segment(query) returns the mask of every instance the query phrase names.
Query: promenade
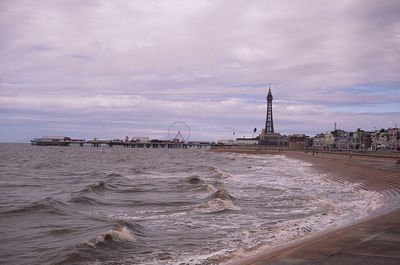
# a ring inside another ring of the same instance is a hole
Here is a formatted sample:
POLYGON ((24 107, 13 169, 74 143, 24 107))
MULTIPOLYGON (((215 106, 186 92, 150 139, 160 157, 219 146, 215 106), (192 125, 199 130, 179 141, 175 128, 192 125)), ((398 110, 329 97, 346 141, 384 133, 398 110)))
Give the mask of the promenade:
POLYGON ((399 209, 374 219, 351 226, 344 229, 329 233, 298 245, 264 257, 260 257, 243 264, 264 265, 268 264, 281 265, 303 264, 326 265, 349 264, 372 265, 396 265, 400 264, 400 210, 399 209))

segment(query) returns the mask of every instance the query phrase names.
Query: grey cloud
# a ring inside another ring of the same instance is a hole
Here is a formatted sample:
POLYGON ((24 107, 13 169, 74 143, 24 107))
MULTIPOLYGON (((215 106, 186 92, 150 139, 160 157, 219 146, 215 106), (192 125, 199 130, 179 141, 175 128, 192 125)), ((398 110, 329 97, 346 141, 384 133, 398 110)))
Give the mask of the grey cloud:
MULTIPOLYGON (((95 116, 105 110, 116 113, 106 117, 110 120, 129 113, 137 119, 132 128, 147 127, 155 132, 161 128, 147 123, 137 115, 154 115, 158 112, 166 113, 163 119, 201 119, 205 128, 208 123, 228 129, 243 123, 243 128, 264 122, 264 95, 268 82, 272 81, 276 110, 275 121, 290 133, 290 124, 297 123, 296 132, 325 126, 325 120, 352 120, 333 111, 328 107, 392 102, 400 98, 399 89, 394 89, 392 95, 355 92, 352 87, 367 85, 378 88, 398 87, 400 83, 400 22, 398 16, 400 5, 399 1, 318 1, 314 0, 292 1, 97 1, 15 1, 0 2, 0 101, 4 109, 11 111, 37 111, 41 108, 69 112, 85 111, 95 116), (321 112, 320 121, 312 126, 301 112, 296 112, 304 126, 290 118, 295 108, 303 106, 303 111, 314 108, 321 112), (221 122, 217 115, 223 116, 225 120, 221 122), (243 122, 245 116, 250 117, 248 122, 243 122), (143 101, 138 102, 136 97, 141 97, 143 101)), ((375 113, 368 113, 372 119, 379 116, 384 122, 390 123, 389 119, 375 113)))

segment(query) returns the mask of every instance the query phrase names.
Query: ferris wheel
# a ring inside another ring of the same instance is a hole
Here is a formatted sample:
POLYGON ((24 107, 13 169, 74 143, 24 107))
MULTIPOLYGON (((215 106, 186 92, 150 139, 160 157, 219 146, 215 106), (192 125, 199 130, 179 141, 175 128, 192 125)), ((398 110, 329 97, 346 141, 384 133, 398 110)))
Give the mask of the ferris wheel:
POLYGON ((169 127, 168 131, 169 137, 172 142, 187 142, 190 136, 190 128, 185 122, 181 121, 174 121, 169 127))

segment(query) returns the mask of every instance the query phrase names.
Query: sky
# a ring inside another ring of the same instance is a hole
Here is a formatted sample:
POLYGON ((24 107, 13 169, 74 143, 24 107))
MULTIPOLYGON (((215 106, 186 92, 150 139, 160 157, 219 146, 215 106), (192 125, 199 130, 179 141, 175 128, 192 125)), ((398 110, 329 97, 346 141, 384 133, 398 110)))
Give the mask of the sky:
POLYGON ((400 1, 396 0, 289 0, 249 1, 179 0, 157 1, 113 0, 0 0, 0 142, 28 142, 31 138, 49 135, 59 135, 77 138, 119 138, 143 136, 161 139, 169 139, 168 130, 173 121, 184 121, 190 128, 192 140, 213 140, 252 136, 254 127, 259 133, 265 125, 266 107, 266 94, 270 82, 273 96, 273 114, 275 131, 284 134, 304 133, 308 135, 333 130, 335 121, 338 128, 347 130, 384 128, 400 126, 400 1))

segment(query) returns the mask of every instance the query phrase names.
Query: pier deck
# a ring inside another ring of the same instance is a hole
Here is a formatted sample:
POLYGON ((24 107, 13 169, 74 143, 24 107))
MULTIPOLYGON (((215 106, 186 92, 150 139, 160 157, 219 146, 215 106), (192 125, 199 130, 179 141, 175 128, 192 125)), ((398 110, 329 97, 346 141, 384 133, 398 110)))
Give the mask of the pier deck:
POLYGON ((68 137, 44 137, 32 139, 30 144, 40 146, 64 146, 77 145, 81 146, 90 145, 94 147, 106 146, 111 147, 118 146, 126 148, 153 148, 180 149, 197 148, 197 149, 210 147, 212 145, 208 142, 177 142, 161 140, 141 141, 125 141, 117 139, 111 140, 95 139, 91 140, 79 139, 72 139, 68 137))

